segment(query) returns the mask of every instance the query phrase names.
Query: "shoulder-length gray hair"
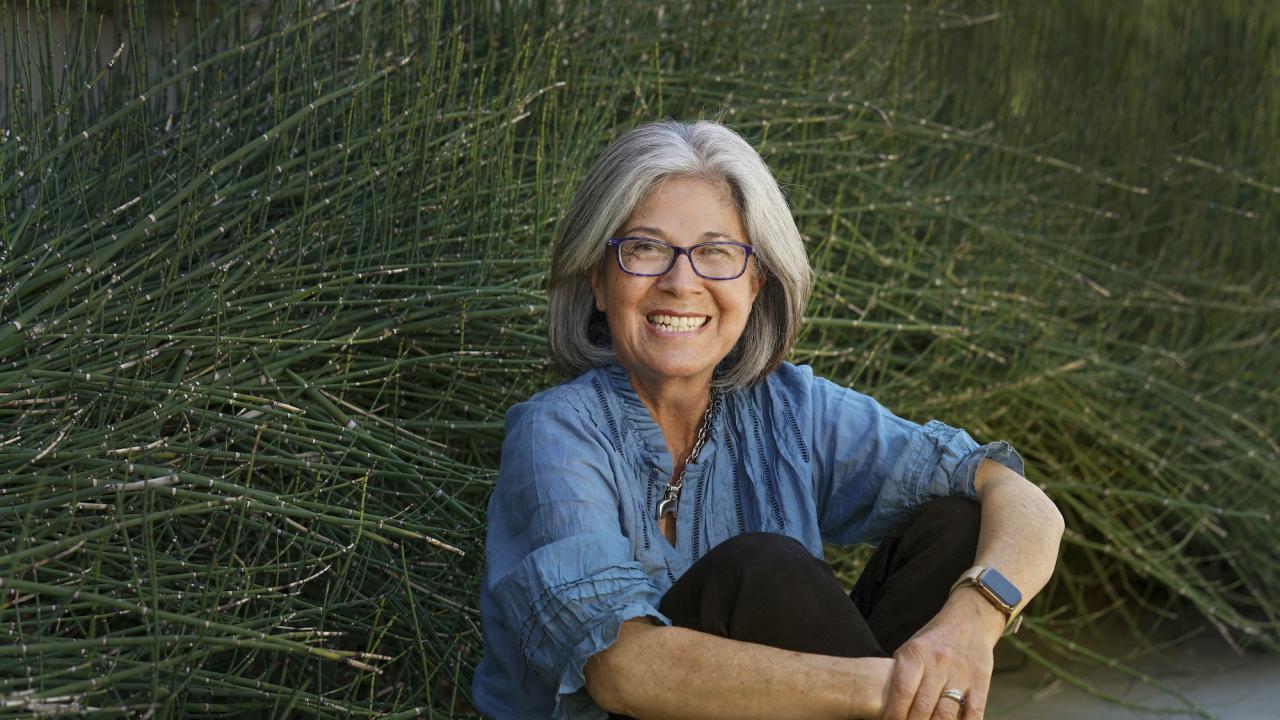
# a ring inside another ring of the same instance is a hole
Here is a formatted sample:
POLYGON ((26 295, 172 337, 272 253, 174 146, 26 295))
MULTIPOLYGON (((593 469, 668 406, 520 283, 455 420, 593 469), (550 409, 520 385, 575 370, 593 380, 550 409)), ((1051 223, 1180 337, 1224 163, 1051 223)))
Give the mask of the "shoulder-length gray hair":
POLYGON ((793 346, 811 288, 812 273, 803 244, 783 194, 762 158, 740 135, 714 122, 683 123, 669 120, 641 125, 613 141, 593 165, 574 197, 555 238, 548 296, 548 344, 556 369, 569 378, 614 359, 607 328, 594 302, 588 274, 603 267, 608 241, 658 182, 677 177, 696 177, 727 185, 759 265, 752 270, 768 276, 755 302, 741 338, 717 370, 713 384, 724 389, 742 388, 761 381, 782 362, 793 346))

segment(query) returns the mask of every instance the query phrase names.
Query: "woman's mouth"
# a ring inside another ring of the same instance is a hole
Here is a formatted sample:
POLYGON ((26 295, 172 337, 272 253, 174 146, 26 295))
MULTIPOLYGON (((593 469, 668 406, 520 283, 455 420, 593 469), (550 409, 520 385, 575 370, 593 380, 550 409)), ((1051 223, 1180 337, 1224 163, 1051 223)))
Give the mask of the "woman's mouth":
POLYGON ((676 316, 661 314, 647 315, 648 322, 658 330, 666 332, 691 332, 701 327, 709 320, 709 316, 676 316))

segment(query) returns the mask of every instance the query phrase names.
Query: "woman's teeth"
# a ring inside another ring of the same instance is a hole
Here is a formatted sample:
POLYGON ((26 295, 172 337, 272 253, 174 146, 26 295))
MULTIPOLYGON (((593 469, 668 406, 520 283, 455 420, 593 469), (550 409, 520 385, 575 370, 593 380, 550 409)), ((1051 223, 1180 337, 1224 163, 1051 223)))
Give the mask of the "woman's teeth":
POLYGON ((694 330, 704 325, 709 318, 705 316, 691 317, 680 317, 654 314, 648 317, 649 322, 660 330, 672 332, 686 332, 694 330))

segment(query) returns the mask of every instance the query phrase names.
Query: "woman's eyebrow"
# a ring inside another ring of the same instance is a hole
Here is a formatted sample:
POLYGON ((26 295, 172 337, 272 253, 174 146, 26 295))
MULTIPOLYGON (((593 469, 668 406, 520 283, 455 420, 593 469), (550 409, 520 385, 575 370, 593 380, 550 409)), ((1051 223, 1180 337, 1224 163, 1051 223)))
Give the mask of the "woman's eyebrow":
POLYGON ((660 229, 647 226, 634 226, 621 231, 622 236, 630 235, 634 233, 646 234, 651 235, 655 235, 663 239, 667 239, 666 234, 660 229))
POLYGON ((721 231, 709 231, 702 234, 701 238, 705 240, 720 239, 736 242, 741 242, 732 235, 721 231))
MULTIPOLYGON (((661 229, 648 226, 634 226, 621 231, 620 235, 625 236, 637 233, 656 236, 664 240, 669 240, 669 237, 661 229)), ((719 231, 706 231, 699 238, 704 241, 709 240, 722 239, 740 243, 733 235, 719 231)))

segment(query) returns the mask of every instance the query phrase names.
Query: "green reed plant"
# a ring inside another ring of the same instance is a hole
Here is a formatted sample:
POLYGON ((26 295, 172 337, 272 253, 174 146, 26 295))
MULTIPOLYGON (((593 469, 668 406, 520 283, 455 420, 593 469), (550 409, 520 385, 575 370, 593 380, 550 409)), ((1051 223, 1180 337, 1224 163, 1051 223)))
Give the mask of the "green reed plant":
MULTIPOLYGON (((496 469, 505 408, 553 382, 542 328, 550 237, 577 181, 607 140, 639 120, 716 116, 750 137, 789 193, 819 279, 796 358, 918 420, 940 417, 985 438, 1008 437, 1069 519, 1063 563, 1021 648, 1051 668, 1086 657, 1075 640, 1118 618, 1140 640, 1175 613, 1202 615, 1233 643, 1277 649, 1280 579, 1270 558, 1277 544, 1277 234, 1276 113, 1214 113, 1252 103, 1276 110, 1275 51, 1280 19, 1245 2, 1115 19, 1090 3, 1024 18, 1015 4, 682 3, 605 9, 587 2, 114 3, 121 44, 102 48, 102 3, 19 2, 5 7, 0 136, 0 714, 420 716, 467 715, 469 678, 481 648, 475 594, 483 557, 484 503, 496 469), (1212 54, 1205 77, 1159 89, 1087 67, 1052 75, 1069 51, 1093 46, 1052 31, 1106 25, 1135 76, 1163 78, 1170 63, 1212 54), (1183 26, 1189 19, 1232 43, 1219 55, 1183 26), (1162 108, 1176 101, 1203 125, 1179 126, 1162 108)), ((852 573, 857 553, 836 553, 837 567, 852 573)))

